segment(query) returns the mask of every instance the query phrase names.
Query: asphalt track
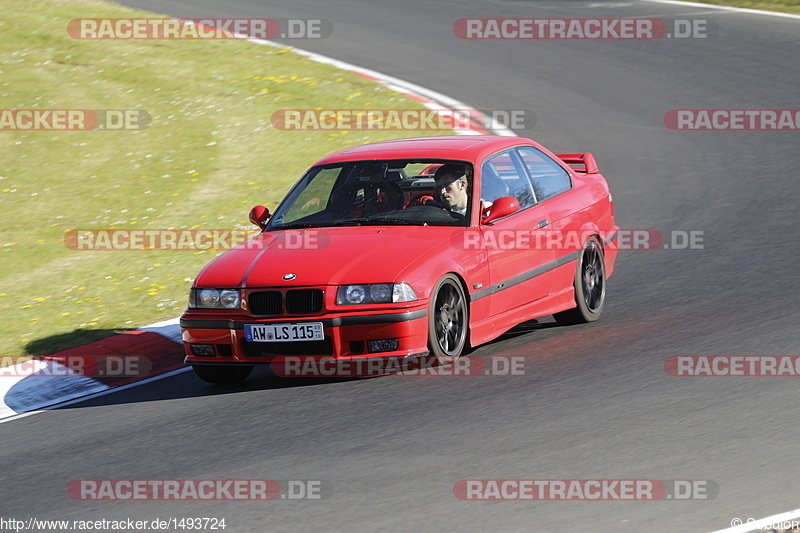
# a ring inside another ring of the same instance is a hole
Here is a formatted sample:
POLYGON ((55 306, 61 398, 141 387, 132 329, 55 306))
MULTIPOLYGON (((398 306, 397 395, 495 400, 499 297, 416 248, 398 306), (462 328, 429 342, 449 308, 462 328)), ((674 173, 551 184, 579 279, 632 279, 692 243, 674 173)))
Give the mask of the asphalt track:
POLYGON ((481 109, 529 109, 539 117, 534 128, 516 132, 536 139, 557 152, 592 151, 611 185, 621 227, 704 231, 704 249, 629 252, 620 257, 616 274, 610 279, 606 312, 598 324, 557 328, 549 319, 520 327, 474 352, 488 362, 495 356, 524 356, 524 375, 447 378, 395 377, 327 383, 278 381, 259 374, 242 386, 210 386, 189 373, 1 425, 0 513, 4 516, 76 519, 226 517, 227 531, 489 531, 706 532, 727 527, 733 518, 762 517, 799 507, 796 486, 800 384, 795 378, 683 378, 666 375, 662 362, 671 355, 799 355, 797 299, 798 132, 681 132, 668 130, 661 121, 668 109, 701 108, 766 109, 797 108, 800 21, 692 7, 640 2, 490 0, 380 3, 363 0, 226 1, 127 0, 128 5, 180 17, 324 18, 335 24, 332 38, 288 43, 418 83, 481 109), (709 18, 717 27, 708 39, 637 41, 464 41, 452 36, 453 21, 470 17, 630 17, 709 18), (638 502, 464 502, 453 497, 453 483, 465 478, 714 480, 720 492, 713 500, 638 502), (177 479, 242 478, 321 480, 333 488, 322 500, 255 502, 83 502, 70 500, 64 488, 71 479, 177 479))

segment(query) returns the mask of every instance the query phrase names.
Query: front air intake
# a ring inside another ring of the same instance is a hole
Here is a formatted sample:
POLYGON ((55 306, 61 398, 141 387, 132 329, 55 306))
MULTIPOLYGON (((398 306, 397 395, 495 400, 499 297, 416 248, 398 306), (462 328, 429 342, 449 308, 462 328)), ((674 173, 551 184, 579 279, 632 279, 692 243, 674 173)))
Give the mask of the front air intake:
POLYGON ((296 289, 287 291, 286 296, 286 311, 290 314, 309 314, 318 313, 322 310, 323 304, 323 291, 320 289, 296 289))
POLYGON ((277 315, 281 314, 283 309, 282 304, 282 294, 278 291, 260 291, 250 293, 249 298, 249 311, 254 315, 277 315))

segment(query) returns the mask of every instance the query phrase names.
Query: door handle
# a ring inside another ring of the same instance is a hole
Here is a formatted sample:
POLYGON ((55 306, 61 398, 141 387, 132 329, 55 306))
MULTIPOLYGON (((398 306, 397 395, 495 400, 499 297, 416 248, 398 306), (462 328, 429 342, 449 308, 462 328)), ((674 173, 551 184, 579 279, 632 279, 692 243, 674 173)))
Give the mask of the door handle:
POLYGON ((547 219, 543 219, 538 222, 538 226, 539 228, 543 228, 549 225, 549 221, 547 219))

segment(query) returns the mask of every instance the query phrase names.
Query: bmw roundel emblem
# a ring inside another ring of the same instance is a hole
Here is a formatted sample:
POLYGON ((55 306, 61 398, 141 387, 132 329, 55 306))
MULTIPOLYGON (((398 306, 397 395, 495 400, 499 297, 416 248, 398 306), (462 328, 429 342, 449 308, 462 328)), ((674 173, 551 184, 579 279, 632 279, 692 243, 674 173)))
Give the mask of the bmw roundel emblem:
POLYGON ((288 280, 292 280, 296 278, 296 274, 292 273, 288 273, 283 276, 283 280, 290 281, 288 280))

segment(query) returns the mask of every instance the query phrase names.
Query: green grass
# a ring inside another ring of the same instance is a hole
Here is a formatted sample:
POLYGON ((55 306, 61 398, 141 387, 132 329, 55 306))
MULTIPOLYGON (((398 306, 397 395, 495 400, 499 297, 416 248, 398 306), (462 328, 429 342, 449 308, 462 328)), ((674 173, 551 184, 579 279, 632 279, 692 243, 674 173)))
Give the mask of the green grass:
POLYGON ((800 14, 800 0, 782 0, 778 1, 766 0, 696 0, 704 3, 754 9, 799 14, 800 14))
POLYGON ((38 0, 21 6, 7 1, 0 4, 0 109, 143 109, 152 116, 152 125, 140 131, 90 131, 84 132, 0 131, 0 318, 0 355, 47 354, 160 320, 176 317, 185 309, 189 287, 196 274, 218 251, 79 251, 67 249, 62 238, 68 229, 162 228, 252 229, 246 215, 253 205, 264 204, 273 209, 292 183, 318 158, 344 147, 382 139, 436 134, 441 132, 300 132, 275 130, 270 124, 270 114, 279 109, 324 108, 421 108, 417 102, 364 78, 313 62, 285 50, 238 41, 78 41, 66 35, 67 22, 74 18, 132 17, 153 15, 93 0, 38 0))

